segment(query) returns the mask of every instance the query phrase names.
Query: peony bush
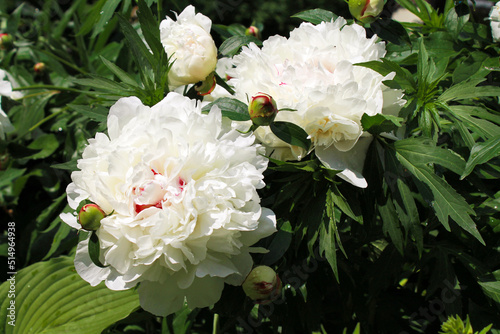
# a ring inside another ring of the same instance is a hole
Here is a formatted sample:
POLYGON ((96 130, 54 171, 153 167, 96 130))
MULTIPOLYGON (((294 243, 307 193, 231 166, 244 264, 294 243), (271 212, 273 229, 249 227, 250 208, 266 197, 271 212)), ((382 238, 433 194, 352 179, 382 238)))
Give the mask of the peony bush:
POLYGON ((500 140, 498 6, 448 1, 439 9, 424 1, 354 1, 325 4, 325 8, 297 8, 288 16, 285 4, 240 3, 182 4, 154 0, 73 2, 51 0, 43 3, 10 1, 0 4, 0 194, 2 222, 0 256, 7 266, 0 289, 0 332, 11 333, 445 333, 500 333, 499 190, 497 184, 500 140), (411 23, 390 17, 403 9, 418 19, 411 23))

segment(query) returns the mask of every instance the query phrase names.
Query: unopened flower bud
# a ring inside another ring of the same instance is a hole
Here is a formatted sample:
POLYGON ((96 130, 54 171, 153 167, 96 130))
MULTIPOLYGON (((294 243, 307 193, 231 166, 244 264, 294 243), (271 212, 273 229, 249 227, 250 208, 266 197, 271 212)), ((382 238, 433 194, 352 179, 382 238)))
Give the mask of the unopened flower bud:
POLYGON ((258 93, 258 95, 254 96, 251 101, 248 108, 249 114, 252 121, 254 125, 261 126, 267 126, 271 124, 274 120, 278 112, 277 105, 275 101, 270 95, 263 93, 258 93))
POLYGON ((371 23, 375 21, 382 11, 384 6, 384 0, 349 0, 348 4, 351 15, 358 20, 363 23, 371 23))
POLYGON ((242 285, 244 291, 247 296, 259 304, 267 304, 279 297, 281 293, 282 284, 280 278, 273 269, 267 266, 258 266, 251 271, 245 280, 242 285))
POLYGON ((1 33, 0 36, 0 49, 3 50, 10 50, 13 46, 13 36, 7 33, 1 33))
POLYGON ((245 32, 245 35, 249 36, 253 36, 257 38, 260 38, 260 32, 258 28, 254 26, 251 26, 247 28, 245 32))
POLYGON ((98 205, 94 204, 85 204, 81 209, 78 215, 78 220, 84 230, 91 231, 97 230, 100 226, 100 222, 106 215, 102 209, 98 205))
POLYGON ((215 72, 213 72, 207 76, 207 78, 202 81, 201 81, 195 85, 195 91, 196 89, 198 95, 203 96, 210 94, 214 89, 216 87, 216 83, 215 72))
POLYGON ((39 62, 35 64, 33 68, 36 73, 38 74, 42 74, 46 70, 46 66, 45 63, 41 62, 39 62))

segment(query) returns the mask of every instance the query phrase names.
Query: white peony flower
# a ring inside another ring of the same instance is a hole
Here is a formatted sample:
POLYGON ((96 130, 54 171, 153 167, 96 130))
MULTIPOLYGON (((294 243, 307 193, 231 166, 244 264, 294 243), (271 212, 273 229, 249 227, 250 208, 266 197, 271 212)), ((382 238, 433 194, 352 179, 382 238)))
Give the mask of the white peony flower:
MULTIPOLYGON (((374 115, 382 112, 384 106, 394 106, 401 107, 401 93, 391 95, 391 102, 386 99, 382 81, 388 79, 369 69, 352 64, 380 59, 385 53, 385 44, 377 41, 377 35, 367 40, 364 28, 358 25, 347 25, 342 17, 334 21, 313 25, 309 23, 303 23, 291 33, 288 39, 278 35, 265 40, 261 49, 252 43, 232 59, 236 67, 227 71, 232 78, 229 82, 235 89, 237 98, 246 103, 250 97, 260 92, 268 94, 276 100, 278 109, 288 108, 296 111, 280 111, 275 120, 296 123, 308 133, 318 157, 325 166, 332 169, 340 170, 339 177, 359 187, 367 187, 367 182, 361 174, 367 149, 371 141, 371 137, 363 131, 360 121, 363 114, 374 115)), ((260 141, 272 151, 272 157, 283 160, 299 160, 309 153, 297 146, 291 146, 277 138, 267 127, 260 127, 255 132, 260 141)))
POLYGON ((160 23, 160 33, 161 41, 167 54, 175 61, 169 73, 169 85, 174 88, 179 86, 196 83, 205 79, 210 73, 214 71, 217 63, 217 49, 213 40, 210 34, 211 24, 211 20, 200 13, 195 14, 195 8, 189 4, 177 17, 177 22, 168 17, 160 23))
MULTIPOLYGON (((96 232, 100 240, 102 269, 93 264, 88 255, 87 240, 79 244, 75 258, 75 267, 83 278, 94 286, 103 280, 109 288, 115 290, 129 289, 140 283, 138 290, 142 307, 153 314, 164 316, 177 311, 183 307, 185 300, 190 308, 210 306, 219 300, 224 284, 240 285, 252 267, 251 251, 262 251, 250 246, 275 232, 276 221, 273 211, 261 207, 257 189, 264 187, 262 172, 267 168, 267 159, 262 156, 264 148, 256 144, 253 135, 244 135, 231 128, 230 121, 222 118, 219 108, 214 106, 209 114, 202 114, 200 104, 172 91, 159 103, 151 108, 143 105, 137 97, 121 98, 110 110, 108 118, 108 136, 100 132, 89 143, 78 163, 79 170, 72 173, 72 182, 67 188, 68 203, 75 210, 83 199, 87 199, 98 205, 108 216, 102 219, 96 232)), ((79 228, 74 214, 64 214, 60 217, 71 226, 79 228)))
POLYGON ((492 7, 489 14, 490 24, 493 40, 495 42, 500 42, 500 1, 493 6, 492 7))
POLYGON ((9 119, 7 114, 1 109, 1 101, 2 95, 13 99, 17 99, 22 98, 23 94, 20 92, 12 90, 13 86, 16 87, 18 86, 16 82, 12 76, 7 72, 1 69, 0 70, 0 139, 4 139, 6 133, 13 132, 14 128, 9 119))

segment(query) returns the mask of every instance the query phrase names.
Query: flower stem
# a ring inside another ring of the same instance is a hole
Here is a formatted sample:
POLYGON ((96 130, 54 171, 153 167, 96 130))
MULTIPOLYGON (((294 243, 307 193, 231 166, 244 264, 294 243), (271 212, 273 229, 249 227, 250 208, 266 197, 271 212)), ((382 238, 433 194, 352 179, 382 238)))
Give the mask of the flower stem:
POLYGON ((213 324, 213 334, 218 334, 220 332, 219 325, 219 316, 216 312, 214 315, 213 324))

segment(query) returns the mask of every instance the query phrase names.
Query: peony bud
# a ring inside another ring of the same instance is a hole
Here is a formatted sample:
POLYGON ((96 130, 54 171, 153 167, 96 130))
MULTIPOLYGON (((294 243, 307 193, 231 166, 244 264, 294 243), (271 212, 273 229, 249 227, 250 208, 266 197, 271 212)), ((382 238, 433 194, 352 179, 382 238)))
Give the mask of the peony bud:
POLYGON ((13 46, 13 36, 7 33, 1 33, 0 36, 0 49, 3 50, 10 50, 13 46))
POLYGON ((195 91, 196 89, 198 95, 203 96, 210 94, 214 89, 216 87, 216 83, 215 72, 211 72, 205 80, 201 81, 195 85, 195 91))
POLYGON ((349 0, 348 4, 351 15, 358 20, 363 23, 371 23, 375 21, 378 16, 382 12, 384 5, 384 0, 349 0))
POLYGON ((253 36, 257 38, 261 38, 259 37, 260 32, 258 28, 254 26, 251 26, 247 28, 245 32, 245 35, 249 36, 253 36))
POLYGON ((172 58, 173 63, 168 75, 169 87, 173 88, 189 84, 194 84, 205 79, 215 70, 217 62, 217 49, 210 32, 212 22, 209 18, 199 13, 195 14, 195 8, 190 5, 183 10, 177 17, 176 22, 168 17, 160 23, 160 34, 161 42, 168 56, 172 58))
POLYGON ((273 269, 267 266, 258 266, 251 271, 245 280, 242 285, 244 291, 247 296, 259 304, 265 304, 269 303, 277 298, 281 295, 281 290, 282 284, 280 278, 273 269))
POLYGON ((35 64, 33 68, 35 72, 35 73, 40 74, 44 73, 45 69, 46 71, 46 67, 45 63, 41 62, 39 62, 35 64))
POLYGON ((85 204, 81 209, 78 215, 78 220, 84 230, 91 231, 97 230, 100 226, 100 222, 106 215, 102 209, 98 205, 94 204, 85 204))
POLYGON ((249 114, 252 121, 254 125, 261 126, 267 126, 271 124, 274 120, 278 112, 277 105, 274 99, 270 95, 263 93, 258 93, 258 95, 254 96, 251 101, 248 108, 249 114))

